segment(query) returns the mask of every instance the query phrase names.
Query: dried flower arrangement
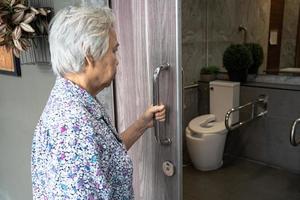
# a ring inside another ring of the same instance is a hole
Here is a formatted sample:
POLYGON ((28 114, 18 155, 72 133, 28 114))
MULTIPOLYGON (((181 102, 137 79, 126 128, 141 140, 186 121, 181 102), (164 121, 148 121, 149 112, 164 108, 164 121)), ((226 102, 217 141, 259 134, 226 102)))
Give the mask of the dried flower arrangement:
POLYGON ((51 8, 35 8, 31 6, 27 6, 27 2, 24 0, 1 0, 0 3, 0 46, 4 46, 13 50, 14 55, 18 57, 20 56, 20 52, 25 51, 31 46, 30 39, 36 36, 42 35, 46 35, 48 32, 48 23, 50 19, 51 8))

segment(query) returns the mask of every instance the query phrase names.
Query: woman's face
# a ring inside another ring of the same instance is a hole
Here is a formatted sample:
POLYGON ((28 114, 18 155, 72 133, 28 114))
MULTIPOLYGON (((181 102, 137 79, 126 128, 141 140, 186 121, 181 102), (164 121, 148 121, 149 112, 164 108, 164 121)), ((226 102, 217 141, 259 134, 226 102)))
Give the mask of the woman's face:
POLYGON ((91 85, 95 90, 97 92, 101 91, 101 90, 110 85, 115 76, 116 72, 117 65, 119 64, 117 57, 117 52, 119 44, 117 40, 116 34, 114 30, 112 28, 109 33, 109 46, 108 50, 104 56, 100 59, 96 60, 94 60, 93 65, 89 74, 90 74, 91 85))

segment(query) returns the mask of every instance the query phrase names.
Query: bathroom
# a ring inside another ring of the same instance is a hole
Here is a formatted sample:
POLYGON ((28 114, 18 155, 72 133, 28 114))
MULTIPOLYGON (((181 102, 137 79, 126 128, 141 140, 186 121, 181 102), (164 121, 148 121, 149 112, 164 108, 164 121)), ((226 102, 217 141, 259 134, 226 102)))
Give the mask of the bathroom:
MULTIPOLYGON (((151 17, 146 17, 144 13, 156 19, 158 27, 174 24, 170 23, 161 23, 161 19, 174 21, 175 17, 170 10, 181 7, 181 34, 180 41, 183 72, 182 83, 166 84, 166 92, 169 96, 171 88, 182 88, 182 100, 176 101, 162 96, 162 101, 168 100, 182 108, 175 109, 168 104, 172 116, 179 115, 171 130, 167 135, 172 139, 172 144, 168 146, 157 144, 154 135, 148 134, 136 145, 137 151, 129 152, 135 162, 135 186, 136 199, 147 200, 170 200, 241 199, 256 199, 289 200, 300 199, 300 191, 297 186, 300 180, 300 146, 295 147, 290 144, 290 131, 293 121, 300 117, 299 97, 300 79, 296 72, 282 73, 279 75, 272 75, 279 72, 273 69, 273 64, 269 69, 266 55, 255 82, 240 85, 240 106, 252 101, 263 94, 268 96, 267 115, 249 123, 227 134, 224 155, 224 164, 220 169, 208 172, 202 172, 194 169, 190 160, 185 139, 185 128, 192 119, 198 116, 209 113, 209 82, 199 81, 201 66, 216 65, 222 68, 218 78, 223 79, 226 72, 222 65, 222 55, 226 47, 232 43, 243 43, 246 33, 238 30, 240 25, 247 29, 247 40, 261 43, 266 53, 268 49, 269 20, 271 0, 248 0, 244 1, 232 0, 225 1, 217 0, 178 0, 163 1, 153 0, 149 1, 135 0, 126 1, 112 0, 113 9, 124 8, 126 17, 134 19, 134 23, 120 24, 116 27, 123 25, 128 34, 120 34, 120 66, 157 66, 164 57, 175 59, 165 53, 157 42, 145 42, 149 47, 148 52, 157 57, 158 62, 152 61, 150 55, 146 59, 130 56, 122 51, 123 47, 131 47, 129 43, 134 43, 133 55, 139 55, 145 47, 145 43, 137 43, 129 38, 129 42, 125 42, 128 37, 134 36, 136 40, 151 39, 152 32, 164 33, 161 29, 139 28, 153 23, 141 23, 151 17), (162 169, 162 162, 171 160, 175 166, 175 174, 171 177, 165 176, 162 169), (151 2, 164 5, 147 12, 143 10, 152 7, 151 2), (179 6, 173 7, 174 2, 180 2, 179 6), (175 130, 182 130, 177 136, 175 130), (131 10, 135 15, 128 15, 131 10), (179 147, 175 150, 168 147, 179 147), (165 9, 161 14, 159 9, 165 9), (151 45, 157 45, 156 49, 151 45), (134 26, 131 31, 130 26, 134 26)), ((49 65, 39 64, 25 64, 21 66, 22 77, 0 75, 0 200, 32 200, 30 169, 30 153, 33 130, 55 80, 49 65)), ((131 73, 142 83, 134 85, 136 80, 131 79, 121 86, 117 81, 115 86, 109 88, 100 95, 112 117, 117 114, 113 104, 114 99, 123 105, 117 111, 119 112, 133 104, 139 109, 130 109, 125 118, 114 120, 120 130, 133 119, 151 102, 152 94, 141 87, 145 81, 151 89, 151 80, 142 76, 147 73, 142 67, 134 70, 119 67, 120 74, 131 73), (128 87, 123 94, 113 95, 113 90, 120 87, 128 87), (132 101, 134 96, 143 97, 147 100, 139 99, 132 101), (134 88, 136 93, 129 93, 134 88)), ((74 3, 73 0, 53 0, 54 11, 74 3)), ((175 33, 170 31, 166 35, 174 39, 175 33)), ((296 68, 296 65, 279 64, 285 67, 296 68)), ((170 51, 176 48, 168 43, 170 51)), ((296 2, 296 0, 285 0, 285 2, 296 2)), ((161 90, 165 86, 161 81, 161 90)), ((284 47, 289 50, 294 48, 284 47)), ((181 66, 179 61, 176 66, 181 66)), ((105 2, 99 0, 93 2, 105 2)), ((123 19, 117 15, 117 19, 123 19)))
MULTIPOLYGON (((209 102, 210 87, 208 81, 200 81, 200 69, 204 66, 219 66, 221 71, 226 72, 222 62, 223 51, 232 43, 243 43, 245 39, 249 42, 257 42, 263 47, 264 55, 264 61, 260 67, 258 75, 252 81, 240 85, 240 106, 258 99, 260 95, 267 95, 267 114, 229 132, 225 144, 223 165, 220 169, 211 171, 199 171, 194 168, 190 157, 186 142, 183 142, 183 199, 187 200, 208 199, 212 200, 265 199, 300 199, 300 191, 297 185, 300 180, 300 171, 299 146, 293 146, 290 142, 290 134, 293 122, 300 116, 299 101, 300 82, 296 72, 284 73, 283 67, 298 70, 296 44, 299 46, 299 38, 296 43, 297 30, 299 26, 299 1, 258 1, 233 1, 207 0, 195 1, 182 1, 182 61, 184 69, 184 107, 183 128, 187 127, 190 121, 196 117, 209 113, 209 102), (269 46, 269 31, 281 30, 281 28, 274 27, 275 22, 270 26, 271 4, 284 5, 281 11, 282 20, 281 44, 281 52, 276 56, 281 58, 276 65, 275 59, 271 60, 274 51, 270 50, 268 56, 268 48, 274 48, 279 45, 269 46), (247 32, 239 30, 239 26, 246 28, 247 32)), ((240 117, 241 121, 249 119, 250 109, 241 110, 240 117)), ((223 73, 217 77, 223 79, 223 73)))

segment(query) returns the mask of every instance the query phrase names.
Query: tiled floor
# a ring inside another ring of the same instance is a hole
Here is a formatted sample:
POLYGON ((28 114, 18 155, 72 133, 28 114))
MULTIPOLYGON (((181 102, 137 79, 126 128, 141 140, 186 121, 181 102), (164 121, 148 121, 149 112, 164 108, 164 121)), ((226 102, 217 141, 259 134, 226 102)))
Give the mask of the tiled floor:
POLYGON ((202 172, 195 169, 190 165, 183 168, 183 194, 184 200, 300 200, 300 174, 295 174, 282 170, 273 168, 245 160, 239 159, 234 159, 226 158, 223 167, 219 170, 207 172, 202 172))

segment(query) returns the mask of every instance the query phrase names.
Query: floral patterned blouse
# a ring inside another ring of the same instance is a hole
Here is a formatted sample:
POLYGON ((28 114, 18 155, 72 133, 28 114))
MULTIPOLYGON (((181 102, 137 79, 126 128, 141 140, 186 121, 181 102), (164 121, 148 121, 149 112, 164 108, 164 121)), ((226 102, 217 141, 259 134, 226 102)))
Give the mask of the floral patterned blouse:
POLYGON ((35 131, 32 146, 32 153, 31 164, 33 191, 33 199, 38 200, 65 200, 69 199, 76 200, 129 200, 133 199, 132 177, 133 173, 132 162, 127 152, 109 118, 102 104, 85 90, 68 80, 63 78, 58 78, 53 88, 45 108, 41 116, 35 131))

